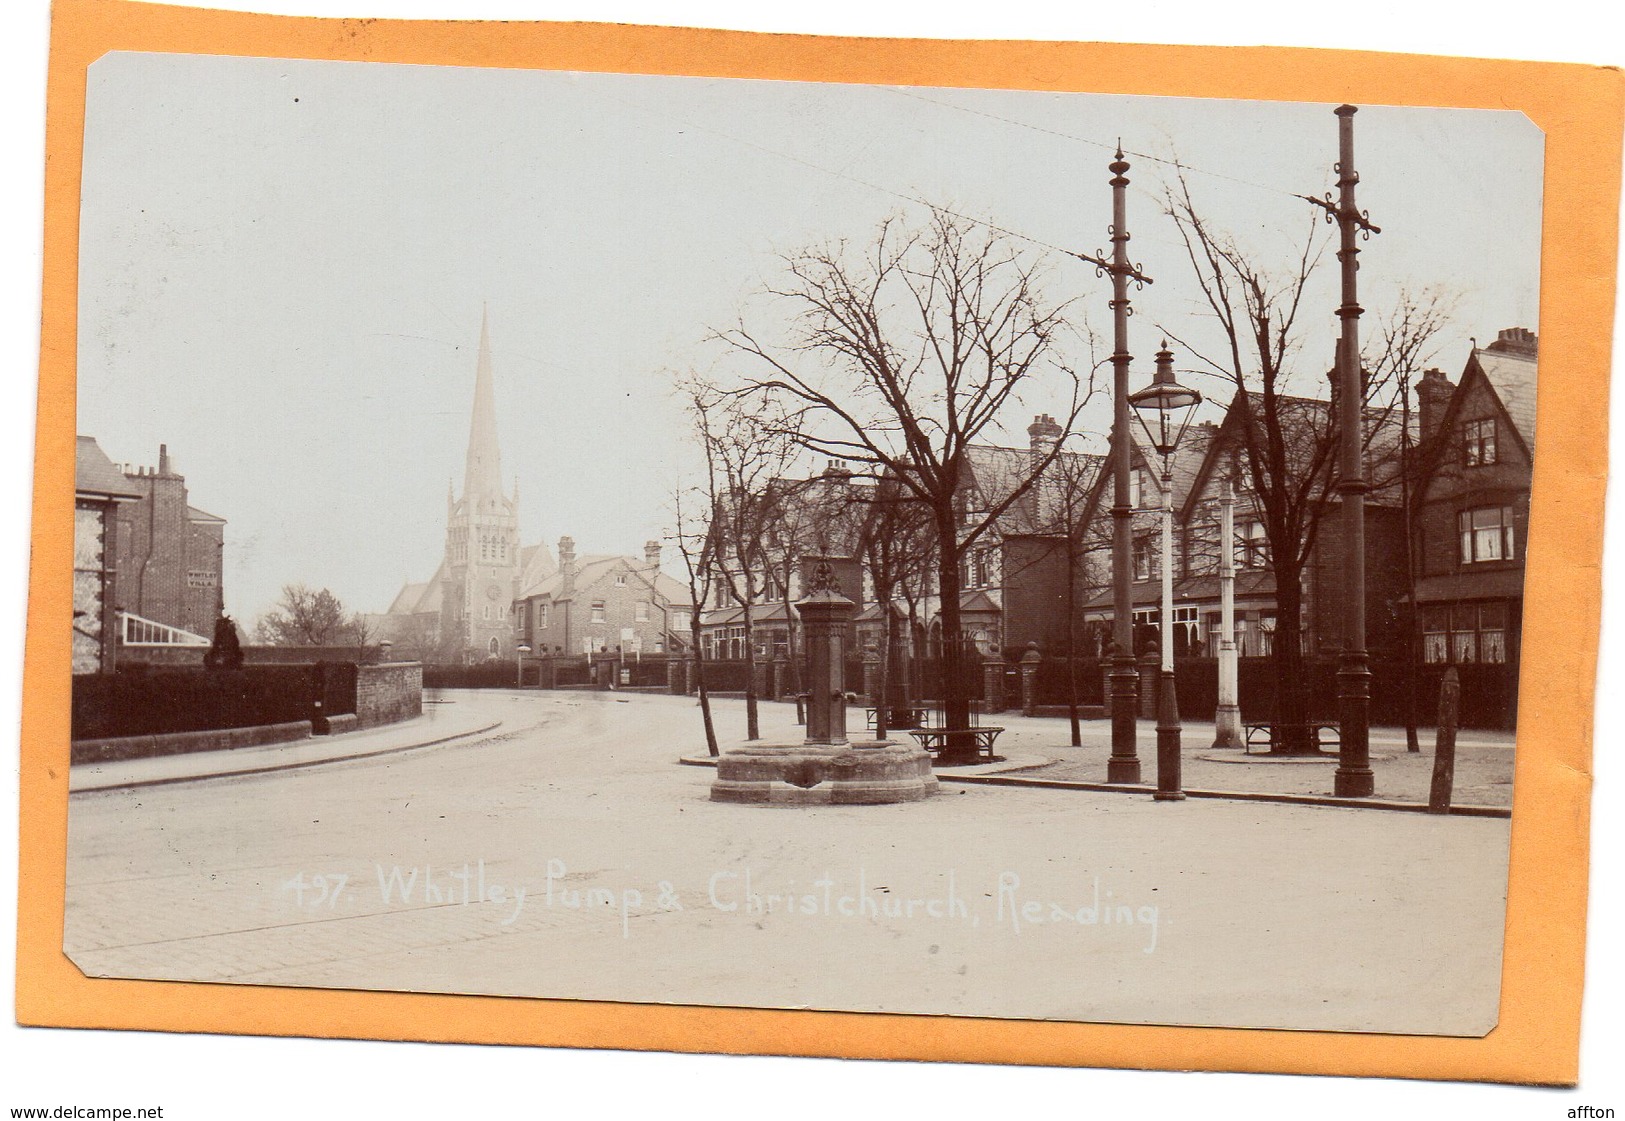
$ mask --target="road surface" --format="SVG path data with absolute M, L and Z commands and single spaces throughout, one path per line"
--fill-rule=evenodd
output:
M 674 765 L 697 747 L 698 713 L 686 698 L 538 692 L 445 694 L 470 721 L 501 722 L 492 732 L 439 746 L 276 773 L 72 795 L 64 950 L 86 974 L 236 983 L 1100 1021 L 1478 1035 L 1496 1023 L 1507 870 L 1508 821 L 1247 802 L 1156 803 L 1139 795 L 945 785 L 938 798 L 903 806 L 791 808 L 726 805 L 707 800 L 711 770 Z M 766 735 L 796 738 L 784 706 L 765 706 Z M 737 736 L 740 706 L 722 701 L 718 721 Z

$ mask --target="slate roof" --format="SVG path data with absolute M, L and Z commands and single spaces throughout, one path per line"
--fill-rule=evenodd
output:
M 407 615 L 425 613 L 439 614 L 441 609 L 444 563 L 442 563 L 428 582 L 404 584 L 385 614 L 391 615 Z
M 624 568 L 628 573 L 645 581 L 651 581 L 651 576 L 645 559 L 627 555 L 593 554 L 578 558 L 574 580 L 575 592 L 571 597 L 562 597 L 563 574 L 555 570 L 523 589 L 519 599 L 545 597 L 560 603 L 565 598 L 573 598 L 612 574 L 617 568 Z M 674 606 L 688 605 L 689 595 L 687 585 L 663 572 L 655 572 L 652 580 L 656 594 Z
M 593 554 L 578 557 L 576 561 L 575 585 L 578 590 L 594 583 L 605 575 L 616 562 L 630 559 L 619 555 Z M 556 569 L 531 584 L 521 584 L 520 600 L 539 596 L 547 596 L 555 600 L 560 600 L 564 581 L 563 574 Z
M 1191 425 L 1177 446 L 1172 457 L 1171 474 L 1175 511 L 1181 509 L 1198 479 L 1210 445 L 1220 430 L 1216 423 L 1210 421 Z M 1144 442 L 1144 434 L 1140 432 L 1134 440 L 1146 467 L 1155 477 L 1154 482 L 1160 499 L 1162 460 L 1160 452 Z M 1146 498 L 1142 496 L 1141 507 L 1148 505 Z
M 94 437 L 79 435 L 76 446 L 76 493 L 95 497 L 116 499 L 138 499 L 143 495 L 111 461 L 102 450 Z
M 1174 581 L 1175 607 L 1218 601 L 1221 590 L 1218 576 L 1202 575 Z M 1236 572 L 1235 595 L 1238 603 L 1250 597 L 1272 597 L 1276 593 L 1274 573 L 1267 569 L 1249 569 Z M 1159 606 L 1161 601 L 1161 580 L 1137 581 L 1131 587 L 1133 604 L 1138 608 Z M 1112 590 L 1107 588 L 1089 599 L 1083 606 L 1087 610 L 1112 609 L 1114 598 Z
M 1395 407 L 1366 405 L 1363 418 L 1368 435 L 1365 452 L 1366 477 L 1371 486 L 1365 501 L 1372 505 L 1398 505 L 1401 491 L 1401 443 L 1403 414 Z M 1329 399 L 1284 395 L 1277 396 L 1289 467 L 1300 472 L 1309 468 L 1314 452 L 1332 432 L 1332 405 Z M 1261 417 L 1264 396 L 1257 390 L 1239 391 L 1228 408 L 1225 421 L 1211 433 L 1215 437 L 1250 417 Z M 1203 460 L 1194 471 L 1198 482 L 1217 468 L 1215 460 L 1240 438 L 1233 432 L 1219 445 L 1211 439 L 1204 445 Z M 1329 450 L 1329 462 L 1320 470 L 1333 472 L 1323 476 L 1331 483 L 1338 459 L 1336 448 Z M 1187 504 L 1190 491 L 1180 492 L 1176 474 L 1176 509 Z M 1416 418 L 1412 417 L 1412 429 L 1415 436 Z M 1238 405 L 1246 416 L 1238 416 Z
M 544 543 L 520 548 L 520 557 L 518 585 L 521 589 L 533 586 L 557 571 L 557 565 L 551 552 Z
M 1067 503 L 1068 488 L 1074 491 L 1073 506 L 1076 517 L 1082 515 L 1086 495 L 1094 485 L 1105 462 L 1105 456 L 1076 452 L 1060 452 L 1035 483 L 1001 514 L 994 529 L 1006 535 L 1053 533 L 1062 531 L 1059 521 Z M 971 445 L 966 451 L 978 500 L 976 506 L 984 510 L 994 507 L 1029 478 L 1032 470 L 1032 452 L 1030 448 L 1015 448 L 987 445 Z
M 1534 450 L 1537 372 L 1538 363 L 1535 357 L 1514 352 L 1489 349 L 1481 349 L 1474 352 L 1474 357 L 1530 451 Z

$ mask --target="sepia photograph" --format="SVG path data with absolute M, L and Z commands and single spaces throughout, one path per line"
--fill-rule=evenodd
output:
M 1527 555 L 1544 547 L 1530 510 L 1536 444 L 1544 135 L 1518 111 L 1219 100 L 114 52 L 89 68 L 79 217 L 71 763 L 63 953 L 89 978 L 1066 1021 L 1484 1037 L 1499 1022 Z

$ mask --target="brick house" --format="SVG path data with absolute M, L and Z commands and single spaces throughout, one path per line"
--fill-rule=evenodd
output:
M 536 653 L 576 654 L 620 651 L 624 654 L 660 654 L 685 650 L 689 646 L 691 605 L 685 585 L 660 571 L 661 545 L 656 540 L 646 543 L 643 558 L 619 555 L 576 555 L 574 540 L 567 536 L 558 541 L 558 569 L 539 578 L 523 590 L 513 606 L 520 640 Z
M 1096 581 L 1098 565 L 1087 531 L 1090 497 L 1098 487 L 1106 457 L 1066 449 L 1055 454 L 1038 478 L 993 521 L 961 561 L 961 614 L 964 636 L 985 654 L 1025 649 L 1032 642 L 1047 650 L 1064 649 L 1069 639 L 1069 616 L 1076 620 L 1081 636 L 1084 609 Z M 967 452 L 968 479 L 962 489 L 963 520 L 973 526 L 1023 485 L 1064 434 L 1052 416 L 1039 414 L 1028 428 L 1029 444 L 1024 449 L 975 444 Z M 940 630 L 934 626 L 927 647 L 934 652 L 940 648 Z
M 1173 455 L 1170 474 L 1175 515 L 1174 540 L 1174 624 L 1177 655 L 1202 653 L 1208 631 L 1202 608 L 1210 597 L 1217 611 L 1217 529 L 1209 533 L 1209 515 L 1217 512 L 1192 494 L 1206 487 L 1211 457 L 1222 427 L 1207 420 L 1190 426 Z M 1131 592 L 1136 650 L 1143 653 L 1157 639 L 1161 597 L 1162 464 L 1160 455 L 1135 436 L 1130 449 Z M 1113 612 L 1112 557 L 1114 527 L 1111 512 L 1115 499 L 1115 480 L 1109 463 L 1102 464 L 1086 508 L 1090 595 L 1084 608 L 1088 628 L 1082 655 L 1099 656 L 1111 640 Z M 1259 570 L 1242 577 L 1238 558 L 1238 620 L 1250 620 L 1255 644 L 1266 649 L 1273 622 L 1273 581 Z M 1255 548 L 1245 556 L 1250 567 L 1262 570 L 1263 551 Z M 1237 533 L 1245 541 L 1248 530 L 1238 514 Z M 1259 622 L 1267 599 L 1269 623 Z
M 1528 537 L 1538 359 L 1538 336 L 1523 328 L 1501 330 L 1495 343 L 1472 350 L 1458 383 L 1452 383 L 1439 369 L 1428 370 L 1418 384 L 1421 473 L 1416 512 L 1417 598 L 1424 663 L 1505 664 L 1515 680 L 1520 648 L 1525 550 Z
M 118 503 L 114 568 L 118 574 L 114 607 L 120 612 L 137 617 L 139 621 L 123 625 L 140 627 L 140 620 L 207 639 L 223 609 L 223 557 L 225 520 L 189 504 L 185 478 L 175 470 L 166 445 L 160 446 L 157 468 L 124 466 L 123 477 L 137 498 Z
M 1261 394 L 1240 390 L 1229 403 L 1222 421 L 1193 424 L 1173 456 L 1175 657 L 1215 655 L 1220 638 L 1220 502 L 1227 480 L 1234 488 L 1236 641 L 1241 656 L 1266 656 L 1274 652 L 1278 608 L 1276 574 L 1262 508 L 1244 463 L 1250 426 L 1260 425 Z M 1326 495 L 1316 515 L 1310 552 L 1302 574 L 1301 644 L 1305 655 L 1334 654 L 1343 644 L 1343 568 L 1341 505 L 1333 489 L 1335 386 L 1332 399 L 1282 395 L 1276 399 L 1288 440 L 1286 455 L 1298 476 L 1321 479 L 1316 486 Z M 1401 418 L 1395 408 L 1369 405 L 1365 410 L 1367 492 L 1365 510 L 1368 649 L 1377 657 L 1398 654 L 1405 589 L 1405 538 L 1400 469 Z M 1143 653 L 1160 638 L 1160 456 L 1135 442 L 1132 453 L 1133 596 L 1136 652 Z M 1111 480 L 1108 473 L 1092 506 L 1102 583 L 1088 606 L 1097 650 L 1105 648 L 1113 612 L 1111 583 Z

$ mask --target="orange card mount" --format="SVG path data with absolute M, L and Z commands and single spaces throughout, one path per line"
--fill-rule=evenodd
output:
M 1606 413 L 1624 99 L 1619 72 L 1582 66 L 1296 49 L 827 38 L 631 26 L 308 19 L 93 0 L 60 0 L 51 33 L 42 357 L 24 710 L 17 1017 L 25 1025 L 1572 1084 L 1576 1077 L 1584 937 Z M 1360 106 L 1361 202 L 1383 233 L 1360 245 L 1371 341 L 1399 269 L 1432 285 L 1426 196 L 1466 188 L 1448 180 L 1400 183 L 1406 151 L 1500 145 L 1503 179 L 1471 184 L 1524 265 L 1464 239 L 1453 267 L 1499 277 L 1508 296 L 1434 340 L 1452 390 L 1484 382 L 1500 394 L 1500 452 L 1475 428 L 1476 467 L 1539 447 L 1527 500 L 1487 498 L 1423 545 L 1493 566 L 1521 562 L 1521 628 L 1462 593 L 1435 649 L 1468 677 L 1518 651 L 1517 741 L 1463 732 L 1458 781 L 1514 787 L 1513 811 L 1441 816 L 1342 804 L 1284 779 L 1271 796 L 1153 803 L 1147 789 L 1070 772 L 1049 786 L 950 781 L 918 805 L 757 807 L 711 800 L 697 718 L 673 675 L 645 682 L 646 662 L 679 663 L 680 628 L 646 639 L 644 602 L 618 632 L 591 638 L 626 586 L 660 589 L 662 518 L 613 522 L 620 500 L 660 506 L 651 478 L 682 451 L 670 383 L 740 311 L 775 250 L 869 238 L 880 219 L 937 204 L 960 234 L 1045 254 L 1104 337 L 1111 160 L 1131 163 L 1135 259 L 1158 283 L 1133 295 L 1140 354 L 1166 330 L 1182 370 L 1210 351 L 1160 299 L 1192 265 L 1172 218 L 1181 175 L 1232 229 L 1266 199 L 1288 245 L 1335 183 L 1337 105 Z M 215 567 L 150 550 L 98 608 L 125 645 L 186 647 L 196 627 L 132 607 L 169 565 L 177 601 L 265 617 L 283 584 L 331 582 L 380 601 L 356 525 L 435 576 L 402 591 L 418 614 L 467 622 L 486 672 L 584 665 L 582 680 L 536 677 L 536 719 L 486 711 L 495 694 L 429 694 L 435 733 L 333 730 L 298 745 L 234 747 L 256 765 L 99 757 L 74 732 L 82 626 L 85 521 L 108 509 L 107 557 L 127 558 L 145 540 L 116 511 L 175 493 L 190 541 L 216 544 Z M 1021 463 L 1056 419 L 1105 433 L 1107 388 L 1069 412 L 1048 382 L 1004 433 Z M 1065 721 L 1011 712 L 1000 748 L 1025 768 L 1066 766 Z M 1225 162 L 1199 133 L 1314 146 L 1312 180 L 1290 163 Z M 1300 360 L 1322 378 L 1337 336 L 1334 262 L 1306 332 Z M 1418 973 L 1406 1001 L 1378 1001 L 1383 969 L 1437 958 L 1454 988 Z M 1391 785 L 1416 762 L 1374 733 L 1378 802 L 1417 802 Z M 483 212 L 576 213 L 503 242 Z M 598 575 L 610 591 L 577 605 L 569 647 L 535 638 Z M 1536 338 L 1544 377 L 1524 395 L 1498 378 Z M 655 741 L 641 755 L 605 729 L 635 710 Z M 529 744 L 551 720 L 574 737 L 540 770 Z M 655 191 L 684 201 L 655 237 L 639 221 Z M 1254 765 L 1191 757 L 1185 785 L 1227 789 L 1207 774 Z M 520 132 L 553 128 L 570 156 L 526 155 Z M 320 512 L 289 504 L 303 470 L 327 490 Z M 837 595 L 847 586 L 838 556 L 800 585 Z M 366 664 L 354 672 L 385 693 L 410 673 Z M 764 718 L 768 738 L 804 735 L 779 703 Z M 1079 353 L 1109 373 L 1109 346 L 1078 330 Z M 987 596 L 1012 647 L 1018 599 Z M 599 412 L 537 430 L 612 385 Z M 623 115 L 660 126 L 642 148 L 618 128 Z M 1152 132 L 1162 113 L 1187 123 L 1170 150 Z M 997 666 L 996 632 L 962 626 Z M 996 673 L 1016 709 L 1023 666 Z M 688 315 L 693 337 L 671 342 L 671 315 Z M 1041 185 L 1052 148 L 1068 181 Z M 757 335 L 722 332 L 735 360 Z M 1369 855 L 1397 834 L 1406 860 Z M 584 704 L 610 724 L 573 726 Z

